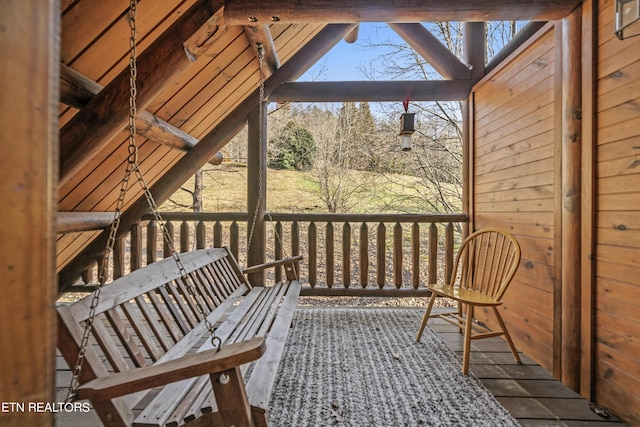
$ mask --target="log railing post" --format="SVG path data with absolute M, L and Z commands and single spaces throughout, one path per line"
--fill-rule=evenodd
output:
M 449 283 L 451 279 L 453 272 L 454 248 L 454 228 L 452 223 L 447 223 L 445 230 L 445 283 Z
M 429 255 L 428 276 L 428 280 L 429 284 L 433 284 L 437 283 L 437 266 L 438 244 L 438 232 L 437 227 L 435 223 L 431 223 L 429 229 Z
M 180 228 L 180 252 L 184 253 L 190 251 L 190 227 L 188 221 L 182 221 Z
M 147 261 L 147 265 L 156 262 L 157 258 L 157 223 L 154 221 L 150 221 L 147 226 L 147 246 L 146 251 Z
M 168 221 L 164 223 L 163 242 L 163 258 L 167 258 L 172 256 L 172 251 L 171 247 L 174 246 L 174 227 L 172 221 Z
M 142 267 L 142 227 L 139 223 L 132 225 L 130 233 L 130 267 L 130 271 L 133 271 Z
M 198 249 L 202 249 L 206 248 L 207 244 L 206 243 L 206 225 L 204 221 L 198 221 L 196 227 L 196 248 Z
M 299 224 L 297 221 L 293 221 L 291 227 L 291 256 L 296 256 L 300 254 L 300 237 Z M 295 263 L 295 270 L 300 272 L 299 263 Z
M 326 261 L 326 281 L 327 287 L 331 288 L 334 284 L 334 275 L 335 261 L 334 257 L 335 253 L 334 246 L 334 228 L 332 222 L 327 222 L 326 227 L 325 241 L 326 253 L 325 257 Z
M 216 221 L 213 230 L 213 247 L 221 247 L 222 245 L 222 229 L 223 231 L 222 225 L 220 221 Z
M 309 283 L 311 287 L 315 287 L 317 282 L 317 228 L 315 222 L 311 221 L 308 227 L 308 270 L 308 277 Z
M 113 248 L 113 280 L 121 277 L 125 274 L 125 270 L 124 266 L 125 262 L 124 247 L 124 237 L 118 237 L 115 241 Z
M 384 287 L 386 279 L 386 227 L 384 223 L 380 222 L 377 228 L 377 284 L 380 289 Z
M 367 224 L 363 222 L 360 228 L 360 235 L 359 256 L 360 284 L 362 288 L 366 288 L 368 286 L 369 274 L 369 252 L 368 247 L 369 243 L 368 234 L 369 232 Z
M 230 248 L 232 253 L 236 259 L 238 259 L 239 251 L 239 226 L 237 222 L 233 221 L 230 227 Z
M 342 241 L 342 280 L 344 288 L 349 288 L 351 281 L 351 227 L 349 222 L 345 222 L 343 226 Z
M 277 221 L 275 225 L 274 232 L 274 245 L 275 259 L 277 260 L 283 258 L 283 254 L 282 235 L 283 231 L 281 222 Z M 275 266 L 275 281 L 279 283 L 282 279 L 282 266 Z
M 393 259 L 394 279 L 394 283 L 399 290 L 402 286 L 403 278 L 403 258 L 402 235 L 403 230 L 401 225 L 398 221 L 394 227 L 393 234 L 393 240 L 394 244 L 393 249 Z
M 411 245 L 412 263 L 412 286 L 415 290 L 419 287 L 420 281 L 420 228 L 419 223 L 415 222 L 412 227 L 412 241 Z

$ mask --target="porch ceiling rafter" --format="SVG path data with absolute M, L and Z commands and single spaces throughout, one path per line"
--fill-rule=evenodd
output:
M 268 97 L 269 101 L 280 102 L 388 102 L 403 101 L 409 93 L 412 101 L 456 101 L 463 100 L 469 95 L 473 82 L 469 80 L 444 80 L 442 81 L 361 81 L 339 82 L 288 82 L 283 84 Z
M 186 152 L 198 143 L 198 139 L 145 110 L 139 110 L 136 119 L 136 133 L 145 138 Z M 103 89 L 101 85 L 62 63 L 61 70 L 60 99 L 62 103 L 80 109 L 85 106 Z M 213 165 L 219 165 L 222 161 L 222 153 L 217 153 L 209 162 Z
M 338 1 L 310 0 L 303 2 L 296 0 L 267 0 L 259 2 L 252 0 L 228 0 L 224 10 L 224 21 L 231 25 L 245 25 L 249 22 L 267 23 L 274 22 L 290 23 L 295 22 L 320 23 L 335 22 L 411 22 L 434 21 L 475 21 L 504 20 L 554 20 L 564 18 L 581 2 L 576 0 L 531 0 L 526 2 L 509 0 L 450 0 L 445 2 L 438 0 L 403 0 L 391 2 L 384 0 L 342 0 Z
M 263 69 L 266 78 L 270 76 L 281 66 L 279 60 L 272 35 L 269 26 L 265 24 L 259 25 L 247 25 L 243 26 L 243 30 L 249 41 L 258 59 L 260 58 L 260 53 L 263 55 Z M 263 52 L 260 52 L 258 46 L 260 46 Z
M 162 203 L 206 163 L 207 159 L 222 148 L 228 141 L 240 131 L 245 124 L 248 115 L 259 104 L 259 90 L 256 89 L 228 115 L 192 149 L 173 165 L 150 189 L 157 204 Z M 272 91 L 286 81 L 296 79 L 315 63 L 354 28 L 355 24 L 329 24 L 322 30 L 274 73 L 264 84 L 264 93 L 267 97 Z M 68 286 L 104 252 L 108 236 L 108 232 L 103 232 L 87 246 L 66 266 L 58 274 L 59 287 L 62 291 Z M 147 200 L 142 195 L 126 209 L 121 216 L 118 237 L 124 235 L 148 210 Z
M 81 168 L 124 128 L 128 119 L 128 110 L 120 107 L 127 104 L 130 95 L 129 84 L 129 68 L 125 69 L 67 123 L 60 131 L 60 174 L 59 185 L 64 186 L 73 175 Z M 188 66 L 195 57 L 194 51 L 186 56 L 183 44 L 203 26 L 207 26 L 206 33 L 211 32 L 207 23 L 214 13 L 207 0 L 199 0 L 179 19 L 139 56 L 137 63 L 138 80 L 146 82 L 137 90 L 137 100 L 138 108 L 143 109 L 180 73 Z M 216 37 L 216 32 L 210 37 Z
M 418 23 L 406 23 L 398 24 L 389 22 L 388 26 L 392 29 L 402 38 L 419 54 L 441 75 L 446 79 L 455 80 L 467 80 L 471 78 L 471 70 L 464 64 L 427 29 L 422 25 Z

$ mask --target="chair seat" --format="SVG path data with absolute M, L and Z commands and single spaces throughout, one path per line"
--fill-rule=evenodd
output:
M 496 306 L 501 304 L 501 302 L 494 299 L 489 295 L 463 288 L 460 288 L 456 286 L 440 285 L 432 284 L 434 285 L 428 285 L 428 289 L 441 296 L 447 297 L 463 303 L 469 303 L 482 306 Z

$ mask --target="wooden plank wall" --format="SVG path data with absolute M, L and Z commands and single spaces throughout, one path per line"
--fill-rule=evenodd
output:
M 557 280 L 555 238 L 557 219 L 555 212 L 557 158 L 556 153 L 557 87 L 556 73 L 557 67 L 556 31 L 554 25 L 549 24 L 516 52 L 506 64 L 487 75 L 474 89 L 471 104 L 474 120 L 472 131 L 472 186 L 471 193 L 474 229 L 489 227 L 500 227 L 513 233 L 521 244 L 523 261 L 504 299 L 503 315 L 518 348 L 549 370 L 554 371 L 554 292 Z M 495 321 L 492 316 L 487 316 L 486 321 L 493 329 Z
M 594 389 L 596 401 L 601 405 L 610 408 L 631 425 L 640 425 L 640 294 L 640 36 L 620 41 L 614 35 L 613 0 L 598 1 L 597 21 L 596 126 L 596 255 L 594 352 Z M 634 30 L 640 30 L 639 22 Z

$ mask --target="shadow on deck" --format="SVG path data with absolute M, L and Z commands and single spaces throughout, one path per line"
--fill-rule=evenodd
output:
M 568 427 L 581 426 L 602 427 L 625 425 L 609 414 L 599 415 L 595 412 L 591 403 L 559 382 L 547 371 L 525 355 L 522 355 L 522 365 L 516 363 L 505 341 L 497 337 L 472 342 L 472 349 L 470 370 L 493 394 L 502 405 L 524 426 L 538 427 L 555 426 L 564 426 Z M 463 336 L 455 327 L 439 319 L 431 319 L 429 325 L 458 356 L 462 357 Z M 56 419 L 56 425 L 61 427 L 100 426 L 100 421 L 92 410 L 88 413 L 59 413 Z M 58 355 L 57 359 L 56 386 L 56 401 L 63 401 L 66 393 L 66 388 L 71 377 L 71 372 L 62 357 Z M 422 310 L 407 307 L 406 310 Z

